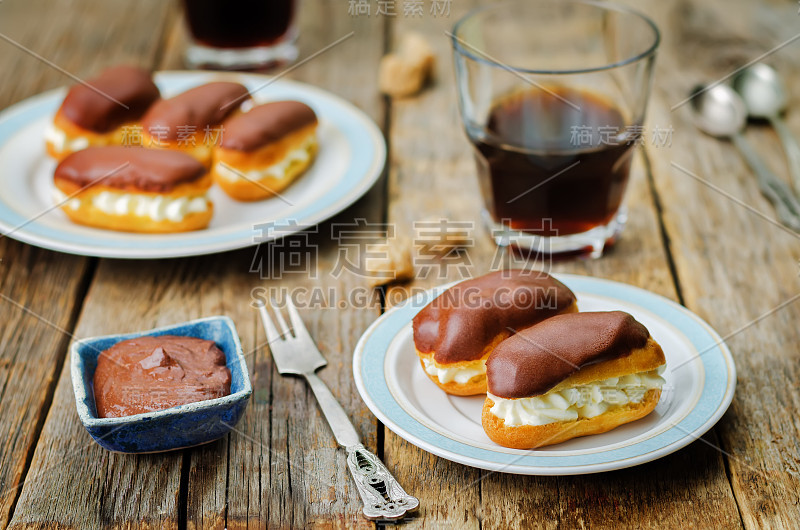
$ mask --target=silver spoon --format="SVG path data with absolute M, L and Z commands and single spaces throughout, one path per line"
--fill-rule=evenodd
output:
M 789 100 L 788 92 L 782 79 L 776 70 L 764 63 L 756 63 L 739 72 L 733 79 L 733 88 L 740 94 L 750 116 L 754 118 L 768 120 L 777 133 L 786 153 L 795 190 L 800 194 L 800 146 L 783 119 L 782 114 L 787 108 Z
M 729 138 L 739 150 L 758 178 L 760 191 L 774 206 L 781 222 L 792 229 L 800 233 L 800 203 L 793 194 L 790 187 L 778 177 L 768 168 L 749 142 L 744 137 L 741 132 L 745 126 L 747 114 L 744 104 L 738 94 L 731 87 L 720 84 L 709 87 L 696 87 L 693 91 L 692 107 L 695 124 L 706 133 L 712 136 Z

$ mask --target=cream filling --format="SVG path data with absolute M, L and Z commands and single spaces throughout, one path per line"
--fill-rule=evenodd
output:
M 72 152 L 88 148 L 90 144 L 88 137 L 80 136 L 69 141 L 65 132 L 58 128 L 51 122 L 45 130 L 44 135 L 45 140 L 58 152 L 70 151 Z
M 445 384 L 454 381 L 460 384 L 464 384 L 474 377 L 486 373 L 486 360 L 481 360 L 479 364 L 474 367 L 455 367 L 447 368 L 437 367 L 432 359 L 424 358 L 422 360 L 426 373 L 432 376 L 436 376 L 441 384 Z
M 515 426 L 528 425 L 535 426 L 558 422 L 574 421 L 580 418 L 591 418 L 627 404 L 641 402 L 648 390 L 661 388 L 665 381 L 660 375 L 664 369 L 663 364 L 659 369 L 609 379 L 528 398 L 512 399 L 499 398 L 491 394 L 487 395 L 494 403 L 490 410 L 493 415 L 502 419 L 507 426 Z
M 208 201 L 205 195 L 195 196 L 188 196 L 175 198 L 157 195 L 155 196 L 103 191 L 91 197 L 91 205 L 109 215 L 133 215 L 141 217 L 148 217 L 157 222 L 165 220 L 173 222 L 181 222 L 188 214 L 205 212 L 209 209 Z M 80 199 L 76 198 L 67 199 L 67 195 L 55 188 L 54 194 L 55 202 L 77 211 L 81 205 Z
M 79 210 L 81 203 L 80 199 L 74 197 L 70 198 L 60 190 L 57 188 L 53 188 L 52 193 L 53 200 L 56 205 L 74 210 Z
M 292 164 L 297 163 L 306 163 L 310 160 L 312 152 L 316 143 L 316 139 L 314 135 L 310 135 L 301 146 L 288 152 L 284 159 L 277 163 L 262 169 L 245 171 L 234 170 L 229 166 L 220 162 L 215 163 L 214 171 L 221 177 L 232 182 L 243 180 L 258 181 L 266 178 L 281 179 L 286 177 L 287 171 Z

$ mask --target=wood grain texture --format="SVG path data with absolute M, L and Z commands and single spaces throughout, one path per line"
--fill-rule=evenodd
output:
M 479 220 L 480 200 L 470 147 L 460 127 L 446 31 L 471 2 L 452 2 L 450 18 L 415 18 L 399 17 L 349 17 L 346 4 L 308 0 L 301 11 L 301 59 L 353 30 L 355 36 L 293 72 L 291 77 L 316 84 L 354 102 L 387 129 L 391 150 L 388 184 L 379 183 L 364 199 L 331 221 L 279 244 L 191 259 L 136 262 L 100 260 L 74 331 L 78 337 L 146 328 L 213 314 L 228 314 L 237 323 L 255 389 L 247 412 L 232 434 L 207 446 L 167 454 L 134 456 L 108 453 L 92 442 L 77 420 L 67 367 L 58 372 L 69 340 L 59 331 L 4 299 L 0 308 L 0 528 L 13 516 L 10 527 L 149 528 L 373 527 L 359 515 L 361 505 L 344 459 L 303 381 L 277 375 L 251 303 L 252 297 L 320 288 L 321 303 L 300 313 L 330 365 L 319 373 L 340 400 L 370 449 L 378 451 L 407 490 L 421 499 L 421 508 L 407 526 L 462 528 L 648 527 L 796 528 L 800 522 L 800 390 L 799 301 L 768 313 L 800 292 L 799 240 L 699 181 L 711 183 L 770 217 L 774 215 L 737 152 L 727 143 L 705 137 L 691 126 L 687 106 L 669 112 L 695 83 L 715 79 L 797 34 L 796 5 L 690 1 L 635 3 L 655 19 L 663 34 L 647 127 L 673 125 L 673 145 L 668 148 L 648 148 L 635 162 L 628 196 L 629 222 L 621 240 L 602 259 L 536 264 L 560 272 L 572 272 L 623 281 L 683 302 L 726 336 L 740 369 L 734 404 L 715 429 L 690 446 L 658 461 L 626 470 L 581 477 L 524 477 L 484 472 L 434 457 L 380 427 L 358 397 L 351 375 L 351 353 L 358 337 L 381 310 L 377 297 L 363 307 L 337 303 L 367 285 L 359 275 L 331 276 L 339 250 L 331 235 L 333 224 L 359 218 L 396 223 L 398 235 L 413 237 L 412 221 L 438 218 L 475 223 L 468 255 L 454 266 L 433 258 L 427 277 L 419 265 L 415 282 L 386 291 L 387 307 L 418 289 L 485 272 L 498 263 L 514 264 L 510 255 L 499 254 Z M 23 23 L 44 1 L 0 1 L 0 31 L 82 77 L 112 63 L 132 62 L 164 69 L 180 68 L 185 36 L 175 5 L 158 2 L 116 3 L 50 2 L 37 24 Z M 42 251 L 0 237 L 0 292 L 63 328 L 73 327 L 91 260 Z M 376 69 L 379 56 L 407 30 L 424 33 L 438 53 L 436 80 L 418 97 L 385 103 L 376 91 Z M 70 81 L 9 44 L 0 41 L 0 67 L 15 74 L 0 79 L 0 106 Z M 270 262 L 287 253 L 292 241 L 316 252 L 316 260 L 304 274 L 278 274 Z M 756 126 L 746 133 L 776 172 L 786 176 L 784 157 L 772 131 Z M 800 83 L 796 43 L 766 59 L 788 75 L 791 88 Z M 800 132 L 800 113 L 789 111 L 789 127 Z M 698 177 L 685 175 L 674 162 Z
M 5 527 L 11 516 L 12 507 L 20 494 L 22 479 L 34 491 L 54 473 L 38 467 L 24 475 L 50 403 L 85 289 L 93 260 L 37 249 L 0 236 L 0 271 L 2 300 L 0 305 L 0 408 L 3 412 L 0 424 L 0 520 L 0 527 Z M 137 10 L 131 4 L 122 9 L 106 6 L 89 6 L 90 2 L 7 1 L 0 4 L 0 33 L 31 52 L 38 54 L 80 77 L 90 76 L 103 67 L 118 61 L 146 63 L 158 47 L 158 40 L 145 35 L 143 28 L 152 27 L 152 18 L 159 20 L 164 16 L 163 4 L 156 2 L 142 2 Z M 14 72 L 0 79 L 0 108 L 41 91 L 71 83 L 71 78 L 5 40 L 0 43 L 0 67 L 5 72 Z M 75 32 L 75 28 L 85 24 L 97 25 L 104 19 L 104 29 L 117 35 Z M 106 52 L 101 56 L 94 53 L 101 42 Z M 79 435 L 76 448 L 86 441 Z M 31 23 L 32 13 L 38 13 L 35 24 Z M 50 462 L 61 461 L 54 454 Z
M 256 376 L 263 386 L 261 398 L 254 400 L 242 425 L 243 437 L 231 439 L 228 520 L 228 528 L 257 527 L 265 522 L 272 527 L 373 527 L 361 515 L 361 502 L 346 466 L 345 453 L 339 448 L 303 380 L 276 375 L 268 350 L 262 347 L 255 361 Z M 320 1 L 305 2 L 300 21 L 300 61 L 352 31 L 354 36 L 295 70 L 290 77 L 319 86 L 343 97 L 362 109 L 380 125 L 383 121 L 383 102 L 370 85 L 359 77 L 374 70 L 383 48 L 384 25 L 377 20 L 353 20 L 347 15 L 347 5 Z M 348 413 L 367 447 L 377 451 L 376 422 L 358 396 L 352 377 L 352 351 L 359 336 L 380 312 L 379 302 L 359 308 L 326 295 L 322 304 L 301 311 L 307 327 L 329 364 L 319 373 Z M 291 293 L 299 289 L 297 301 L 307 300 L 312 292 L 344 294 L 366 287 L 366 278 L 345 274 L 338 278 L 331 276 L 340 250 L 331 238 L 333 224 L 361 218 L 380 223 L 385 202 L 382 183 L 378 183 L 362 200 L 342 214 L 312 230 L 304 240 L 315 252 L 317 260 L 310 275 L 282 274 L 271 267 L 269 256 L 277 257 L 275 248 L 267 245 L 260 257 L 263 268 L 259 278 L 252 279 L 260 288 Z M 259 344 L 266 339 L 259 328 Z
M 800 401 L 798 331 L 799 304 L 790 300 L 800 292 L 799 270 L 800 246 L 797 235 L 789 234 L 755 214 L 748 206 L 774 219 L 774 211 L 758 191 L 756 178 L 731 144 L 701 135 L 692 127 L 689 104 L 670 112 L 669 108 L 683 100 L 694 84 L 711 82 L 797 35 L 797 10 L 795 5 L 713 2 L 652 5 L 666 30 L 654 94 L 652 120 L 674 125 L 674 146 L 653 157 L 653 170 L 685 303 L 724 335 L 737 363 L 738 385 L 733 404 L 716 429 L 715 446 L 726 453 L 726 463 L 743 522 L 747 528 L 794 528 L 800 524 L 800 449 L 797 438 L 800 427 L 796 411 Z M 746 134 L 776 173 L 787 177 L 786 159 L 773 132 L 762 126 L 749 127 Z M 778 68 L 793 89 L 800 81 L 800 64 L 795 43 L 768 56 L 765 61 Z M 787 116 L 792 131 L 800 132 L 800 115 L 791 109 Z M 753 322 L 786 302 L 785 307 L 759 321 Z M 709 184 L 723 190 L 727 196 L 710 188 Z M 697 178 L 673 166 L 674 162 Z M 735 203 L 730 197 L 745 203 L 748 207 Z M 792 90 L 793 104 L 798 95 Z
M 410 18 L 399 16 L 393 22 L 392 50 L 396 48 L 405 33 L 413 31 L 424 35 L 436 52 L 437 60 L 432 81 L 415 97 L 392 100 L 389 139 L 392 149 L 389 177 L 387 221 L 395 225 L 398 238 L 416 239 L 415 221 L 444 218 L 451 221 L 472 223 L 478 230 L 469 230 L 473 245 L 467 258 L 441 261 L 420 248 L 416 250 L 417 279 L 409 284 L 391 287 L 386 293 L 387 309 L 410 294 L 412 289 L 426 288 L 487 270 L 492 261 L 494 246 L 479 226 L 478 189 L 471 152 L 460 126 L 452 71 L 450 42 L 444 31 L 450 29 L 455 20 L 470 8 L 470 2 L 452 2 L 450 18 L 437 19 L 432 17 Z M 384 461 L 409 492 L 420 499 L 420 507 L 405 525 L 412 528 L 478 528 L 481 524 L 481 471 L 445 460 L 421 450 L 385 428 Z M 425 255 L 419 258 L 420 249 Z
M 51 521 L 59 525 L 94 527 L 124 525 L 158 528 L 178 527 L 178 503 L 182 457 L 181 452 L 149 455 L 126 455 L 109 453 L 91 440 L 76 416 L 68 363 L 62 372 L 49 414 L 40 438 L 29 475 L 43 477 L 38 483 L 26 483 L 12 522 L 12 527 Z M 76 330 L 76 337 L 83 337 L 142 329 L 173 323 L 203 315 L 200 304 L 186 299 L 181 290 L 189 288 L 206 276 L 185 262 L 174 261 L 175 267 L 164 267 L 162 262 L 107 261 L 100 263 L 95 279 L 88 293 Z M 175 304 L 166 308 L 158 303 L 164 297 Z M 150 282 L 138 281 L 143 277 L 151 278 Z
M 7 2 L 0 6 L 3 33 L 80 77 L 91 76 L 103 67 L 120 62 L 147 64 L 159 47 L 159 40 L 147 33 L 154 29 L 159 34 L 157 22 L 163 19 L 169 7 L 159 2 L 145 2 L 120 9 L 110 6 L 90 6 L 86 2 L 48 3 L 46 12 L 37 19 L 38 25 L 28 23 L 31 11 L 42 8 L 43 2 L 31 3 Z M 95 479 L 96 471 L 105 469 L 115 457 L 105 452 L 87 460 L 85 453 L 91 443 L 74 415 L 74 401 L 65 368 L 61 373 L 60 384 L 53 397 L 54 403 L 64 402 L 70 406 L 59 413 L 68 414 L 75 423 L 60 429 L 58 407 L 48 415 L 50 421 L 28 471 L 14 515 L 13 526 L 56 524 L 88 525 L 109 516 L 108 506 L 101 503 L 102 498 L 122 494 L 132 499 L 158 492 L 161 486 L 155 485 L 135 493 L 118 489 L 129 475 L 140 472 L 129 466 L 118 466 L 116 479 L 106 482 Z M 9 246 L 4 261 L 28 271 L 29 279 L 10 269 L 20 286 L 26 285 L 39 300 L 31 307 L 62 328 L 73 326 L 72 307 L 81 302 L 84 289 L 76 289 L 91 260 L 38 250 L 24 245 L 4 243 Z M 16 380 L 8 388 L 16 398 L 3 403 L 4 414 L 15 409 L 14 401 L 26 400 L 29 406 L 45 406 L 50 398 L 49 384 L 60 378 L 55 371 L 64 359 L 69 338 L 56 330 L 41 332 L 23 325 L 14 326 L 14 319 L 3 320 L 13 336 L 25 337 L 24 342 L 3 351 L 15 351 L 26 358 L 25 362 L 16 364 Z M 13 61 L 4 71 L 17 71 L 12 87 L 8 76 L 4 78 L 1 91 L 5 102 L 22 98 L 48 88 L 72 83 L 67 76 L 21 51 L 17 50 L 2 54 L 2 61 Z M 37 417 L 19 412 L 30 434 L 37 432 Z M 85 24 L 101 27 L 108 33 L 78 33 L 73 30 Z M 72 506 L 60 494 L 70 489 L 81 492 Z M 98 519 L 87 518 L 81 502 L 93 508 Z M 130 519 L 134 512 L 122 508 L 119 513 L 119 520 Z M 159 470 L 164 463 L 154 459 L 151 465 Z M 156 504 L 144 503 L 141 508 L 162 508 Z M 3 292 L 11 297 L 16 289 L 3 288 Z M 82 471 L 72 475 L 65 473 L 65 468 Z M 2 466 L 3 472 L 20 466 L 10 462 L 12 467 Z M 102 56 L 95 54 L 98 47 L 105 48 Z M 84 484 L 78 482 L 79 477 L 88 477 Z M 35 306 L 48 303 L 44 309 Z
M 421 510 L 410 526 L 437 526 L 499 528 L 559 527 L 679 527 L 691 520 L 697 527 L 721 526 L 734 527 L 740 524 L 721 454 L 700 442 L 658 462 L 623 471 L 583 477 L 524 477 L 485 472 L 447 462 L 418 449 L 386 430 L 385 461 L 401 475 L 411 476 L 410 489 L 421 494 Z M 474 224 L 474 246 L 469 249 L 470 274 L 483 274 L 493 265 L 518 266 L 526 264 L 497 250 L 479 219 L 481 204 L 470 147 L 460 127 L 451 70 L 449 42 L 444 33 L 454 21 L 429 19 L 421 21 L 397 20 L 393 30 L 395 43 L 405 30 L 424 33 L 435 47 L 440 60 L 435 84 L 415 98 L 393 101 L 391 123 L 392 164 L 390 168 L 388 221 L 398 223 L 398 231 L 413 236 L 410 224 L 416 220 L 442 216 L 452 221 L 467 221 Z M 676 300 L 677 296 L 662 238 L 654 196 L 649 183 L 647 162 L 642 152 L 634 164 L 628 196 L 629 221 L 622 239 L 600 260 L 577 260 L 535 264 L 554 271 L 592 275 L 637 285 Z M 461 277 L 457 266 L 404 286 L 392 288 L 386 296 L 389 301 L 402 299 L 411 289 L 443 283 Z M 455 18 L 468 6 L 461 2 L 452 12 Z
M 88 260 L 40 250 L 2 237 L 0 241 L 0 346 L 0 409 L 2 413 L 0 424 L 0 527 L 5 527 L 10 518 L 12 507 L 19 495 L 21 482 L 45 417 L 70 336 L 63 331 L 72 328 L 84 289 L 85 277 L 89 274 Z
M 345 454 L 338 448 L 304 381 L 276 375 L 260 326 L 251 343 L 255 349 L 249 359 L 255 393 L 246 415 L 224 447 L 191 451 L 188 481 L 187 527 L 214 528 L 227 523 L 227 528 L 320 526 L 329 527 L 373 526 L 360 517 L 361 503 L 346 466 Z M 319 373 L 345 407 L 368 447 L 377 451 L 376 424 L 357 395 L 352 378 L 351 355 L 357 339 L 380 311 L 379 301 L 365 308 L 332 309 L 335 300 L 326 300 L 332 288 L 340 294 L 365 286 L 365 279 L 349 276 L 335 278 L 331 276 L 339 250 L 331 239 L 332 224 L 362 218 L 379 223 L 384 209 L 383 183 L 379 183 L 363 200 L 332 221 L 291 239 L 317 255 L 306 275 L 282 274 L 271 266 L 291 244 L 264 245 L 218 279 L 222 284 L 238 286 L 231 298 L 242 306 L 234 310 L 235 319 L 254 319 L 253 309 L 248 306 L 251 288 L 259 293 L 272 292 L 280 299 L 285 293 L 302 290 L 301 299 L 315 289 L 326 294 L 324 305 L 301 310 L 307 325 L 330 365 Z M 350 20 L 346 6 L 325 2 L 306 2 L 300 14 L 300 61 L 352 31 L 353 37 L 294 70 L 288 77 L 317 85 L 350 100 L 380 124 L 383 120 L 384 108 L 382 98 L 360 76 L 375 69 L 383 48 L 384 23 L 372 19 Z M 171 32 L 160 69 L 180 68 L 187 37 L 182 23 L 178 20 Z M 253 262 L 262 269 L 251 272 Z

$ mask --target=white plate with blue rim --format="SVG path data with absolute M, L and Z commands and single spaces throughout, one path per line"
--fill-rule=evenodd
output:
M 661 398 L 654 411 L 646 417 L 602 434 L 582 437 L 536 450 L 518 450 L 501 447 L 490 440 L 480 427 L 484 396 L 457 397 L 444 394 L 424 373 L 414 350 L 411 321 L 418 311 L 452 284 L 445 285 L 419 294 L 385 313 L 370 326 L 357 344 L 353 362 L 354 376 L 358 391 L 370 410 L 393 432 L 422 449 L 446 459 L 473 467 L 499 472 L 534 475 L 576 475 L 621 469 L 651 461 L 677 451 L 696 440 L 713 426 L 728 408 L 735 390 L 736 372 L 733 358 L 723 340 L 706 322 L 685 308 L 663 297 L 642 289 L 613 281 L 575 275 L 557 274 L 557 278 L 576 293 L 580 311 L 622 310 L 631 314 L 648 328 L 652 336 L 663 348 L 667 360 Z
M 203 83 L 222 79 L 240 82 L 252 91 L 256 103 L 287 99 L 303 101 L 314 109 L 319 119 L 318 133 L 319 149 L 316 159 L 307 171 L 278 197 L 250 203 L 236 202 L 215 186 L 208 193 L 214 204 L 214 216 L 208 228 L 199 231 L 171 234 L 138 234 L 105 230 L 72 224 L 60 209 L 54 208 L 52 176 L 56 163 L 46 154 L 43 136 L 45 129 L 63 100 L 67 88 L 52 90 L 27 99 L 0 112 L 0 234 L 40 247 L 80 255 L 134 259 L 163 258 L 210 254 L 249 246 L 295 233 L 315 225 L 345 209 L 369 190 L 381 174 L 386 158 L 385 140 L 379 128 L 362 111 L 339 97 L 311 85 L 253 74 L 165 71 L 154 75 L 163 96 L 168 97 Z M 273 223 L 273 229 L 264 230 L 263 223 Z

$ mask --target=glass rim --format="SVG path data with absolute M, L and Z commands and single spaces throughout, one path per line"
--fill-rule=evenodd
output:
M 598 0 L 563 0 L 557 3 L 583 4 L 596 7 L 606 11 L 614 11 L 634 16 L 644 22 L 653 30 L 654 36 L 652 44 L 644 51 L 626 59 L 600 66 L 585 68 L 556 70 L 516 67 L 486 56 L 479 55 L 464 47 L 459 32 L 464 23 L 478 15 L 491 10 L 498 10 L 508 5 L 521 4 L 527 6 L 534 4 L 529 1 L 512 0 L 485 6 L 478 7 L 469 11 L 456 22 L 450 35 L 454 51 L 475 61 L 518 73 L 548 75 L 559 75 L 578 74 L 605 71 L 634 63 L 649 56 L 654 55 L 660 43 L 661 37 L 660 31 L 652 19 L 639 11 L 620 4 Z M 545 0 L 555 4 L 555 0 Z

